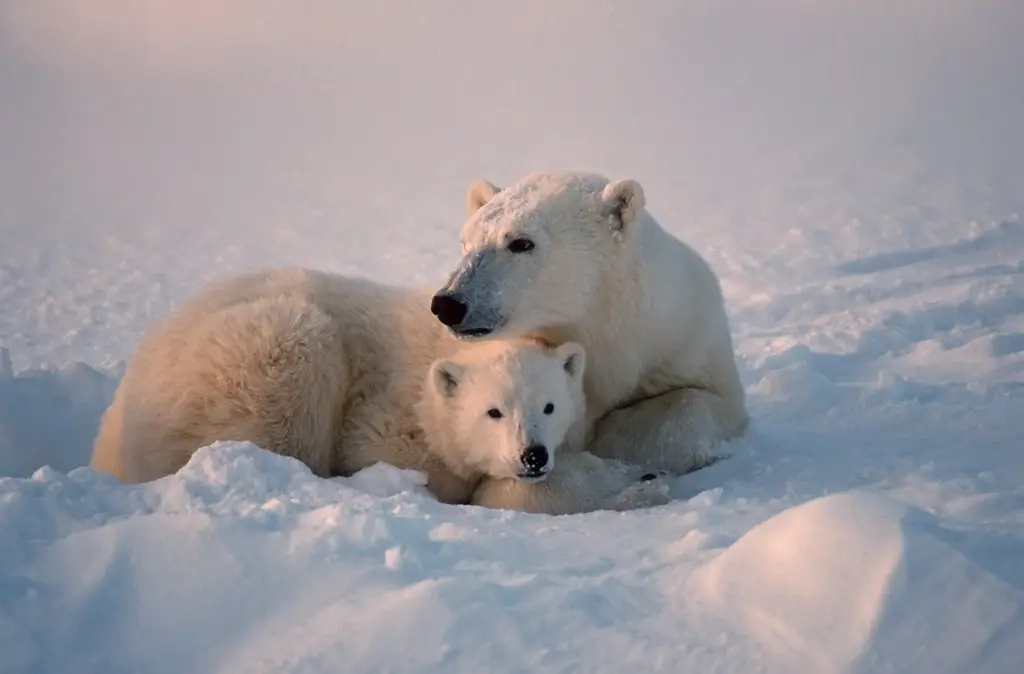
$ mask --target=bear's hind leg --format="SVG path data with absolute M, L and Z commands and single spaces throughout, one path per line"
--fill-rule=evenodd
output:
M 301 460 L 317 475 L 326 477 L 331 474 L 336 401 L 343 383 L 344 367 L 337 344 L 339 339 L 333 321 L 315 305 L 293 296 L 254 301 L 232 308 L 224 318 L 225 329 L 218 331 L 218 343 L 208 357 L 212 359 L 223 357 L 228 367 L 214 368 L 229 375 L 221 383 L 226 392 L 225 427 L 219 433 L 250 441 L 268 450 Z
M 93 450 L 89 466 L 95 471 L 110 474 L 121 480 L 125 479 L 122 455 L 122 444 L 124 396 L 124 388 L 119 386 L 111 403 L 101 418 L 97 434 L 93 444 Z
M 240 303 L 204 316 L 194 328 L 179 337 L 186 341 L 173 363 L 136 373 L 152 387 L 148 395 L 126 394 L 123 437 L 126 480 L 134 482 L 149 481 L 178 471 L 198 448 L 220 440 L 248 441 L 270 451 L 300 459 L 318 476 L 330 476 L 332 463 L 335 401 L 341 387 L 344 365 L 338 356 L 336 328 L 328 316 L 315 305 L 297 296 L 279 296 Z

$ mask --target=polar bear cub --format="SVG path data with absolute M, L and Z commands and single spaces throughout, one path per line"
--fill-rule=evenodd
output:
M 636 481 L 639 469 L 579 452 L 586 404 L 582 384 L 587 358 L 581 345 L 517 338 L 468 344 L 455 338 L 428 313 L 430 291 L 399 288 L 307 269 L 276 269 L 243 274 L 213 283 L 175 311 L 155 323 L 140 342 L 99 428 L 91 466 L 131 482 L 149 481 L 178 471 L 198 448 L 218 440 L 244 440 L 302 461 L 319 476 L 350 475 L 379 461 L 425 473 L 429 489 L 440 501 L 563 514 L 598 508 L 622 509 L 665 502 L 663 494 Z
M 461 464 L 486 477 L 479 482 L 471 498 L 472 504 L 550 514 L 578 512 L 599 509 L 626 509 L 668 502 L 662 483 L 640 481 L 642 469 L 616 461 L 602 460 L 587 452 L 571 451 L 571 435 L 581 433 L 587 406 L 582 382 L 586 365 L 583 347 L 572 341 L 555 347 L 528 338 L 488 341 L 464 346 L 457 356 L 432 363 L 424 396 L 416 407 L 428 447 L 457 450 L 447 459 L 450 464 Z M 556 448 L 566 447 L 559 455 L 556 471 Z
M 542 479 L 555 467 L 555 448 L 565 442 L 574 426 L 578 427 L 585 414 L 585 398 L 582 387 L 582 376 L 585 369 L 585 353 L 579 344 L 571 341 L 551 349 L 540 343 L 521 339 L 475 345 L 451 358 L 437 360 L 430 367 L 425 393 L 417 407 L 417 414 L 429 447 L 436 447 L 441 454 L 454 450 L 447 462 L 496 478 L 514 478 L 530 482 Z

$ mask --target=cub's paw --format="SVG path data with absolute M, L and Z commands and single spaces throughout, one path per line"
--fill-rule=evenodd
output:
M 606 505 L 610 509 L 620 511 L 664 505 L 671 501 L 669 494 L 669 485 L 664 476 L 655 475 L 648 480 L 646 474 L 641 481 L 632 483 L 611 497 Z

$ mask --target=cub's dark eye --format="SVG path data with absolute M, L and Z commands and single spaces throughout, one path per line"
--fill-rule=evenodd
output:
M 499 419 L 503 417 L 503 413 L 499 409 L 495 408 L 492 408 L 487 411 L 488 416 L 493 419 Z
M 554 406 L 553 403 L 547 403 L 543 409 L 543 414 L 548 415 L 552 414 L 554 410 Z
M 516 238 L 508 243 L 507 248 L 511 253 L 521 253 L 528 252 L 534 249 L 535 245 L 532 240 L 525 238 Z

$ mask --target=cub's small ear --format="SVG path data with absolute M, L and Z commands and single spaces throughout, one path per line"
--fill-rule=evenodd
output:
M 500 189 L 488 181 L 483 179 L 478 179 L 471 184 L 466 193 L 466 212 L 467 216 L 471 216 L 493 198 L 500 190 Z
M 586 365 L 586 357 L 584 348 L 581 344 L 574 342 L 566 342 L 556 348 L 555 351 L 556 356 L 562 363 L 564 370 L 574 379 L 580 378 L 584 373 Z
M 620 233 L 632 224 L 641 210 L 645 207 L 645 196 L 642 188 L 637 181 L 630 179 L 622 179 L 608 184 L 604 189 L 601 196 L 603 214 L 610 219 L 615 232 Z
M 462 367 L 451 361 L 440 360 L 434 362 L 431 367 L 429 376 L 436 392 L 445 398 L 450 398 L 454 396 L 457 390 L 462 372 Z

